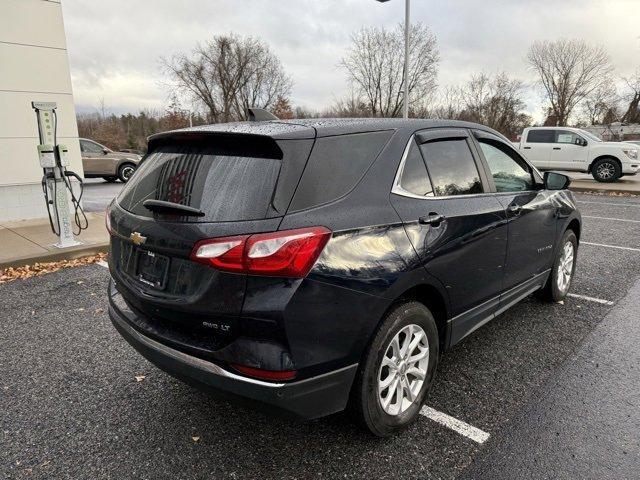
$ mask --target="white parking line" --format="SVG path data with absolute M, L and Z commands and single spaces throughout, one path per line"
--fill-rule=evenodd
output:
M 420 414 L 474 441 L 480 444 L 482 444 L 488 440 L 490 436 L 490 434 L 468 424 L 460 420 L 427 406 L 423 406 L 420 411 Z
M 640 223 L 640 220 L 623 219 L 619 218 L 605 217 L 596 216 L 582 215 L 583 218 L 587 218 L 598 219 L 616 221 L 626 222 L 633 223 Z
M 578 200 L 577 203 L 591 204 L 606 205 L 612 206 L 633 207 L 640 207 L 640 204 L 630 204 L 611 202 L 606 202 L 588 201 L 584 201 Z
M 108 263 L 102 260 L 98 261 L 97 260 L 96 264 L 101 266 L 105 268 L 109 268 Z
M 614 305 L 614 302 L 594 297 L 571 293 L 568 293 L 567 296 L 588 301 L 605 305 L 612 306 Z
M 609 248 L 624 250 L 631 251 L 640 252 L 640 248 L 625 247 L 623 246 L 611 245 L 603 244 L 588 242 L 581 241 L 580 244 L 582 245 L 586 245 L 602 247 Z

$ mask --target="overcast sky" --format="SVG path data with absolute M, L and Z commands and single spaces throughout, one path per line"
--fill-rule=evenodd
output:
M 190 52 L 195 45 L 215 35 L 231 32 L 256 36 L 266 41 L 281 60 L 294 81 L 292 104 L 320 109 L 346 93 L 348 87 L 345 74 L 336 66 L 349 45 L 351 33 L 364 26 L 392 26 L 403 21 L 404 0 L 394 0 L 384 3 L 368 0 L 113 0 L 104 1 L 62 0 L 75 100 L 79 111 L 93 111 L 103 98 L 105 105 L 113 113 L 136 112 L 144 108 L 162 109 L 167 103 L 167 93 L 158 59 L 179 52 Z M 604 45 L 610 55 L 618 76 L 627 76 L 640 66 L 640 0 L 412 0 L 412 20 L 426 23 L 437 37 L 441 59 L 437 84 L 443 86 L 462 83 L 473 73 L 506 71 L 510 75 L 526 81 L 535 80 L 523 61 L 529 45 L 537 39 L 582 38 L 592 43 Z M 541 117 L 541 94 L 531 87 L 527 97 L 529 111 L 536 119 Z

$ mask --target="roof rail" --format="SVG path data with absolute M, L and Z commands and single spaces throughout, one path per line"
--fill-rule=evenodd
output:
M 260 108 L 251 107 L 247 108 L 247 112 L 249 121 L 263 121 L 278 120 L 280 119 L 270 112 L 264 109 Z

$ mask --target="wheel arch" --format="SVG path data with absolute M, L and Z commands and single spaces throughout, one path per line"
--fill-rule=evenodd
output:
M 577 218 L 573 218 L 568 224 L 564 231 L 571 230 L 575 233 L 578 243 L 580 240 L 581 230 L 581 226 L 580 222 Z
M 609 154 L 605 154 L 597 157 L 592 160 L 588 168 L 588 169 L 587 173 L 591 174 L 593 165 L 598 161 L 602 159 L 611 159 L 617 162 L 617 163 L 621 170 L 622 170 L 622 163 L 620 159 L 613 155 Z
M 121 158 L 123 159 L 120 159 L 117 165 L 116 172 L 119 173 L 120 169 L 125 165 L 130 165 L 134 167 L 134 168 L 138 168 L 135 162 L 130 159 L 126 158 Z
M 399 303 L 407 301 L 416 301 L 425 305 L 430 311 L 434 317 L 438 331 L 440 347 L 441 352 L 446 349 L 449 340 L 448 323 L 449 314 L 446 300 L 438 289 L 432 285 L 428 284 L 420 284 L 409 288 L 399 295 L 389 308 L 389 310 Z

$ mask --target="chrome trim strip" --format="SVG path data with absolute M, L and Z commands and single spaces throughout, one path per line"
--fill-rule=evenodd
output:
M 402 156 L 401 161 L 398 167 L 391 192 L 391 193 L 410 198 L 421 199 L 435 199 L 433 192 L 429 195 L 425 196 L 415 194 L 406 190 L 401 187 L 401 179 L 406 161 L 410 150 L 411 144 L 414 141 L 415 135 L 412 135 L 407 143 Z
M 138 342 L 167 356 L 175 360 L 214 375 L 272 388 L 279 388 L 288 384 L 283 383 L 275 383 L 262 381 L 234 374 L 222 368 L 215 364 L 184 353 L 167 346 L 141 334 L 116 315 L 115 319 L 120 327 L 123 329 Z
M 235 380 L 265 387 L 277 389 L 287 386 L 303 384 L 328 375 L 345 370 L 351 369 L 358 366 L 357 363 L 313 377 L 296 382 L 282 383 L 267 382 L 251 378 L 238 375 L 228 371 L 215 364 L 187 354 L 174 349 L 145 336 L 133 328 L 117 314 L 111 318 L 118 322 L 118 325 L 137 341 L 148 347 L 153 349 L 175 360 L 211 374 Z

